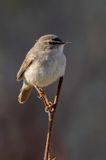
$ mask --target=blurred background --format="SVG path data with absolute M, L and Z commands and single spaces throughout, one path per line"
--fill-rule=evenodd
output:
M 19 93 L 22 83 L 16 82 L 16 74 L 27 52 L 34 44 L 36 39 L 45 34 L 51 33 L 59 35 L 63 40 L 72 41 L 72 45 L 66 46 L 64 51 L 67 58 L 67 66 L 60 100 L 56 114 L 54 127 L 52 149 L 53 147 L 53 152 L 57 157 L 58 160 L 106 160 L 106 0 L 60 0 L 56 1 L 44 0 L 46 1 L 38 0 L 0 0 L 0 160 L 38 160 L 43 159 L 44 148 L 45 144 L 47 128 L 47 114 L 44 113 L 44 110 L 35 90 L 34 89 L 29 99 L 24 105 L 20 105 L 17 101 L 17 97 Z M 46 92 L 51 100 L 55 94 L 57 83 L 47 87 Z

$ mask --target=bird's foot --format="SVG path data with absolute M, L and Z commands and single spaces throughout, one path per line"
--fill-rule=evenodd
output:
M 53 102 L 49 101 L 49 106 L 48 104 L 45 108 L 45 112 L 54 112 L 55 106 L 55 104 Z
M 39 95 L 38 98 L 40 98 L 44 104 L 45 108 L 45 112 L 53 112 L 55 107 L 55 102 L 53 102 L 49 101 L 43 89 L 41 88 L 39 88 L 39 93 L 38 91 Z

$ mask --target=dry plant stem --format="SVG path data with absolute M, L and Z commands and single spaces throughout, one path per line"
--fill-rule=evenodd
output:
M 54 117 L 58 102 L 60 94 L 61 88 L 62 87 L 63 77 L 60 77 L 59 81 L 56 95 L 54 100 L 53 107 L 52 105 L 53 110 L 48 110 L 48 129 L 46 143 L 44 155 L 44 160 L 54 160 L 51 158 L 49 158 L 52 157 L 50 150 L 51 145 L 52 131 L 53 127 Z M 50 155 L 50 157 L 48 156 Z

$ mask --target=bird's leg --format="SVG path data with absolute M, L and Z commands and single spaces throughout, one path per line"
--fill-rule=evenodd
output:
M 39 92 L 38 92 L 39 94 L 39 98 L 43 100 L 45 107 L 45 111 L 48 111 L 49 108 L 52 104 L 52 102 L 48 100 L 48 99 L 43 89 L 41 88 L 39 88 Z
M 56 106 L 57 106 L 60 95 L 61 87 L 62 87 L 63 77 L 60 77 L 57 89 L 57 92 L 53 102 L 49 101 L 43 89 L 35 85 L 34 86 L 36 89 L 39 95 L 39 97 L 42 101 L 44 105 L 45 109 L 45 112 L 49 112 L 47 111 L 53 112 L 54 111 Z
M 52 104 L 53 105 L 54 104 L 50 101 L 48 99 L 43 89 L 35 85 L 34 86 L 36 89 L 39 95 L 38 97 L 42 100 L 42 101 L 44 105 L 46 113 Z

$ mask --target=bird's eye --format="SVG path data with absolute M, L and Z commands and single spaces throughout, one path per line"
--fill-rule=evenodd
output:
M 58 44 L 57 43 L 53 41 L 52 41 L 50 42 L 49 43 L 49 44 L 54 45 Z

